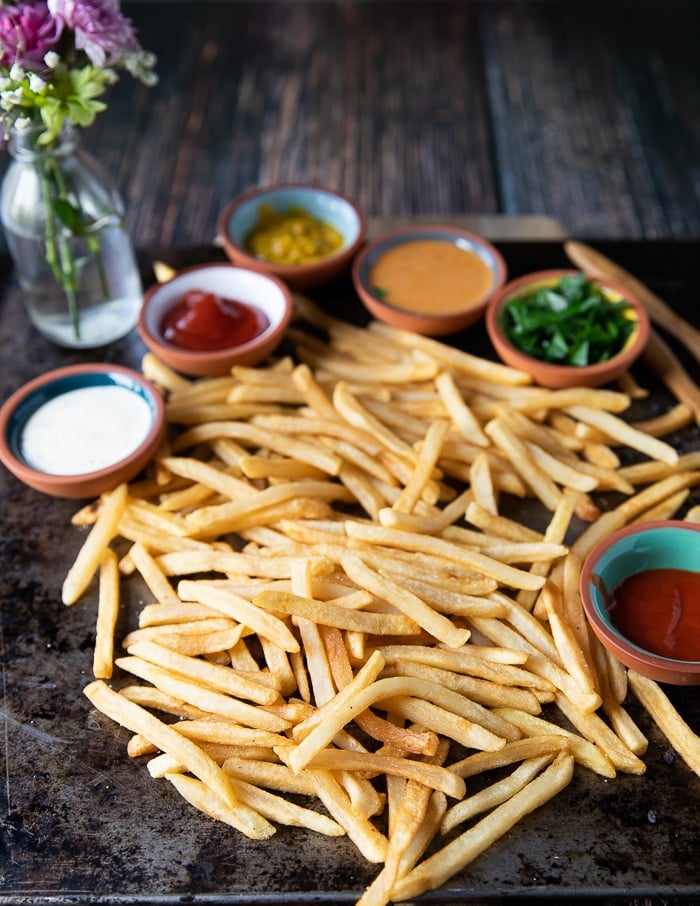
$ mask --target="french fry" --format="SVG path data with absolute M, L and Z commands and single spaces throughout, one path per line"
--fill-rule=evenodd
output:
M 566 739 L 570 750 L 577 762 L 604 777 L 613 778 L 617 775 L 615 767 L 607 754 L 598 746 L 578 734 L 557 725 L 540 717 L 531 715 L 512 709 L 499 709 L 498 713 L 517 726 L 527 736 L 543 736 L 560 735 Z
M 588 739 L 601 749 L 608 757 L 617 770 L 633 774 L 643 774 L 647 768 L 644 764 L 619 738 L 597 714 L 583 713 L 564 695 L 558 694 L 555 700 L 557 705 L 571 723 Z
M 140 733 L 161 750 L 171 755 L 177 762 L 182 764 L 197 777 L 226 804 L 234 810 L 239 803 L 229 779 L 219 766 L 200 748 L 166 724 L 157 719 L 147 711 L 109 688 L 102 680 L 95 680 L 87 685 L 83 691 L 95 708 L 116 722 L 135 733 Z
M 458 628 L 446 617 L 433 609 L 412 592 L 374 571 L 359 557 L 349 554 L 343 557 L 342 562 L 345 573 L 359 585 L 367 589 L 375 595 L 384 599 L 400 610 L 406 617 L 448 646 L 457 648 L 465 644 L 469 637 L 468 630 Z
M 345 525 L 348 536 L 354 539 L 396 547 L 405 550 L 423 552 L 440 557 L 449 562 L 453 561 L 466 567 L 480 572 L 505 584 L 520 588 L 540 588 L 545 581 L 539 577 L 533 577 L 520 570 L 494 560 L 441 539 L 429 538 L 416 533 L 404 532 L 347 521 Z
M 518 792 L 538 774 L 551 761 L 553 756 L 547 754 L 524 760 L 520 766 L 507 777 L 455 804 L 446 812 L 441 823 L 441 833 L 447 834 L 460 824 L 479 814 L 489 810 L 505 802 Z
M 211 794 L 211 790 L 201 781 L 181 773 L 169 773 L 165 776 L 185 799 L 201 811 L 218 820 L 231 825 L 251 839 L 258 840 L 267 839 L 274 834 L 275 828 L 262 815 L 238 801 L 234 806 Z
M 566 737 L 556 734 L 549 735 L 531 736 L 506 743 L 503 748 L 495 752 L 478 752 L 468 756 L 460 761 L 450 765 L 450 769 L 464 778 L 470 777 L 491 770 L 511 765 L 517 762 L 539 757 L 543 755 L 552 757 L 562 752 L 569 752 L 570 744 Z
M 62 591 L 63 604 L 69 605 L 74 604 L 83 594 L 96 571 L 103 553 L 117 533 L 117 527 L 126 504 L 128 491 L 127 485 L 123 483 L 103 499 L 96 520 L 75 559 L 64 580 Z
M 179 584 L 179 594 L 186 600 L 192 600 L 206 605 L 247 626 L 288 652 L 298 652 L 300 646 L 285 623 L 281 620 L 240 596 L 205 582 L 184 581 Z
M 442 371 L 435 379 L 435 385 L 445 408 L 455 427 L 466 440 L 479 446 L 488 446 L 488 440 L 479 422 L 464 399 L 449 371 Z
M 408 899 L 440 886 L 451 876 L 465 867 L 476 858 L 493 842 L 498 839 L 527 814 L 535 810 L 554 796 L 570 782 L 573 771 L 573 757 L 562 754 L 538 776 L 478 823 L 415 868 L 395 885 L 391 892 L 392 900 Z
M 440 455 L 442 445 L 450 424 L 445 420 L 435 420 L 430 425 L 423 441 L 420 446 L 420 450 L 413 474 L 392 507 L 398 512 L 411 513 L 422 496 L 426 485 L 432 475 Z
M 316 753 L 309 764 L 308 769 L 322 768 L 336 772 L 342 770 L 366 772 L 380 772 L 389 775 L 400 776 L 414 780 L 432 789 L 439 790 L 456 799 L 461 799 L 465 792 L 465 782 L 450 770 L 406 757 L 397 758 L 373 753 L 352 752 L 345 750 L 327 748 Z
M 176 606 L 180 604 L 179 598 L 152 556 L 138 541 L 133 545 L 129 552 L 130 558 L 156 600 L 161 603 Z
M 102 555 L 99 566 L 99 589 L 95 644 L 93 658 L 93 675 L 99 679 L 110 679 L 113 671 L 114 643 L 114 636 L 119 610 L 119 577 L 117 556 L 111 549 L 107 548 Z
M 666 738 L 693 772 L 700 776 L 700 738 L 691 729 L 681 716 L 659 684 L 633 670 L 628 670 L 628 676 L 630 685 L 632 690 Z
M 632 427 L 621 419 L 600 409 L 579 405 L 567 407 L 567 412 L 574 418 L 599 429 L 612 439 L 646 455 L 651 459 L 657 460 L 672 466 L 676 465 L 678 461 L 678 453 L 668 444 Z
M 289 722 L 262 709 L 203 686 L 135 656 L 116 658 L 115 663 L 122 669 L 131 674 L 152 683 L 164 692 L 182 700 L 210 714 L 219 714 L 245 725 L 275 732 L 288 729 Z
M 365 858 L 372 863 L 382 862 L 386 854 L 388 843 L 386 837 L 377 830 L 369 820 L 360 816 L 353 810 L 351 802 L 334 777 L 332 771 L 317 769 L 312 772 L 316 788 L 317 794 L 331 815 L 343 828 Z
M 265 611 L 281 614 L 289 614 L 319 623 L 343 629 L 377 634 L 406 635 L 415 635 L 418 630 L 418 625 L 416 621 L 404 615 L 352 610 L 329 602 L 321 602 L 284 592 L 264 591 L 254 598 L 253 605 Z
M 489 438 L 507 455 L 515 470 L 547 508 L 554 511 L 561 496 L 561 492 L 553 481 L 537 464 L 530 453 L 526 444 L 513 432 L 503 419 L 496 418 L 489 422 L 484 429 Z
M 154 642 L 143 641 L 130 644 L 126 649 L 129 654 L 147 661 L 160 667 L 195 680 L 218 691 L 264 705 L 270 705 L 278 699 L 277 690 L 257 682 L 230 668 L 211 663 L 199 658 L 190 657 L 168 649 Z

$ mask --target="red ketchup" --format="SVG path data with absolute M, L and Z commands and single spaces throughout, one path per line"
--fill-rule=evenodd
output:
M 660 656 L 682 660 L 700 660 L 700 573 L 675 568 L 655 568 L 629 576 L 612 589 L 609 595 L 608 610 L 611 621 L 627 638 L 638 646 Z
M 161 332 L 167 342 L 185 349 L 203 351 L 213 351 L 244 344 L 261 334 L 269 325 L 268 317 L 256 307 L 206 291 L 194 289 L 186 292 L 164 318 L 161 324 Z

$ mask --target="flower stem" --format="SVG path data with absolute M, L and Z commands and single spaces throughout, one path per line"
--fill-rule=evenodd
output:
M 46 163 L 46 178 L 42 180 L 46 210 L 47 236 L 47 259 L 56 280 L 62 287 L 66 295 L 75 338 L 80 340 L 80 317 L 77 300 L 77 291 L 76 268 L 72 249 L 61 224 L 56 230 L 56 224 L 54 203 L 56 199 L 66 199 L 66 188 L 60 168 L 56 160 L 50 157 Z

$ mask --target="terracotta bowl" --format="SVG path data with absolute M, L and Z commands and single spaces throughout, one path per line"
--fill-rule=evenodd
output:
M 531 375 L 536 382 L 549 388 L 560 388 L 574 386 L 598 386 L 608 383 L 630 368 L 643 351 L 648 339 L 650 327 L 648 315 L 641 303 L 626 289 L 611 282 L 591 278 L 613 301 L 624 300 L 631 306 L 631 317 L 636 321 L 636 327 L 620 352 L 605 362 L 581 367 L 545 362 L 525 354 L 512 344 L 505 334 L 500 322 L 501 314 L 506 304 L 511 300 L 545 286 L 554 286 L 563 276 L 574 275 L 581 271 L 563 269 L 541 271 L 525 275 L 507 283 L 491 299 L 486 310 L 485 321 L 488 333 L 495 350 L 505 363 Z
M 456 332 L 473 324 L 482 317 L 489 299 L 503 284 L 506 278 L 506 267 L 502 257 L 495 247 L 479 236 L 459 228 L 436 224 L 429 224 L 422 226 L 402 228 L 387 233 L 369 243 L 356 257 L 352 267 L 353 283 L 362 302 L 374 317 L 399 328 L 430 336 L 441 336 Z M 372 273 L 374 267 L 383 255 L 405 244 L 422 241 L 446 243 L 473 253 L 486 265 L 491 273 L 491 282 L 481 296 L 471 302 L 462 309 L 449 311 L 441 310 L 439 294 L 435 296 L 435 307 L 429 312 L 414 311 L 392 303 L 381 295 L 377 287 L 373 286 Z M 432 270 L 419 268 L 421 274 L 425 272 L 429 277 Z M 436 263 L 428 268 L 439 267 Z
M 184 269 L 169 281 L 155 285 L 146 292 L 137 327 L 144 342 L 157 357 L 174 369 L 189 376 L 220 376 L 229 374 L 234 365 L 253 365 L 262 361 L 275 350 L 283 338 L 292 314 L 292 300 L 289 288 L 277 278 L 226 263 L 198 265 Z M 162 331 L 162 320 L 184 294 L 192 289 L 209 292 L 256 307 L 266 315 L 269 322 L 268 328 L 255 338 L 242 344 L 211 351 L 184 349 L 165 340 Z
M 681 685 L 700 684 L 700 660 L 679 660 L 649 651 L 627 638 L 612 622 L 608 607 L 608 597 L 615 586 L 630 576 L 647 570 L 674 568 L 699 573 L 700 525 L 681 521 L 670 520 L 635 524 L 613 533 L 598 544 L 586 558 L 581 574 L 580 585 L 584 608 L 593 631 L 604 646 L 624 664 L 642 674 L 659 682 Z M 659 639 L 667 631 L 660 621 L 658 627 Z M 689 604 L 700 610 L 700 599 L 694 598 Z
M 232 263 L 278 277 L 293 289 L 303 290 L 329 283 L 346 271 L 364 240 L 366 225 L 363 213 L 350 199 L 330 189 L 313 185 L 290 183 L 252 189 L 229 202 L 219 216 L 218 233 L 226 253 Z M 313 217 L 335 228 L 344 239 L 340 250 L 317 261 L 306 264 L 278 264 L 261 259 L 246 250 L 246 239 L 258 223 L 262 204 L 282 213 L 292 208 L 300 208 Z
M 134 478 L 152 459 L 161 441 L 165 427 L 165 411 L 161 395 L 145 378 L 130 369 L 115 365 L 96 363 L 70 366 L 51 371 L 27 383 L 10 396 L 0 410 L 0 460 L 20 480 L 34 489 L 55 497 L 72 498 L 94 497 Z M 98 413 L 85 417 L 86 396 L 106 391 L 108 395 L 89 405 L 99 407 Z M 62 411 L 50 421 L 39 425 L 34 417 L 42 408 L 44 415 L 59 405 Z M 119 428 L 118 411 L 134 431 L 132 435 Z M 91 449 L 94 442 L 94 459 L 85 459 L 82 454 Z M 108 449 L 104 453 L 98 452 L 98 440 Z M 80 463 L 94 462 L 83 471 Z M 79 450 L 80 461 L 76 457 L 76 446 Z

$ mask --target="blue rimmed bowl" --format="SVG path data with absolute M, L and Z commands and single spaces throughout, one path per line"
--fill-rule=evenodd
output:
M 234 264 L 278 277 L 293 289 L 307 289 L 328 283 L 345 272 L 365 239 L 366 223 L 363 213 L 355 203 L 341 193 L 325 187 L 300 183 L 286 183 L 277 185 L 256 187 L 235 198 L 224 207 L 218 219 L 218 235 L 228 257 Z M 292 209 L 300 209 L 314 218 L 336 229 L 342 237 L 342 244 L 338 250 L 316 261 L 299 264 L 282 264 L 259 258 L 247 250 L 247 239 L 258 224 L 263 206 L 267 206 L 276 212 L 285 213 Z
M 658 652 L 668 651 L 668 641 L 661 645 L 669 630 L 669 621 L 664 619 L 655 620 L 653 631 L 659 636 L 645 642 L 645 647 L 625 635 L 618 627 L 611 616 L 614 606 L 614 590 L 627 579 L 650 570 L 680 570 L 691 573 L 691 579 L 700 585 L 700 525 L 678 520 L 668 520 L 634 524 L 611 534 L 596 545 L 586 558 L 581 574 L 580 587 L 584 608 L 593 631 L 603 645 L 623 664 L 656 681 L 680 685 L 700 685 L 700 659 L 678 659 Z M 674 606 L 692 609 L 682 616 L 700 646 L 700 633 L 696 630 L 700 619 L 700 595 L 686 595 Z M 677 611 L 671 621 L 682 618 Z M 673 631 L 684 632 L 680 624 Z
M 61 498 L 83 498 L 96 496 L 134 478 L 152 459 L 161 441 L 165 428 L 165 408 L 160 393 L 139 373 L 123 366 L 96 363 L 69 366 L 49 372 L 27 383 L 12 394 L 0 409 L 0 460 L 19 480 L 42 493 Z

